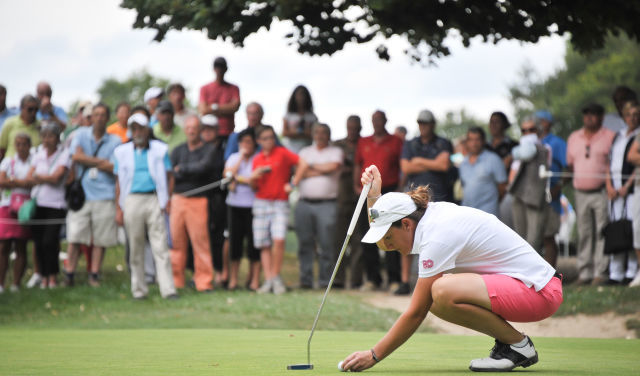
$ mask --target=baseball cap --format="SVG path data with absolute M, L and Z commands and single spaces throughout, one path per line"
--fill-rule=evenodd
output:
M 435 118 L 433 114 L 430 110 L 425 109 L 425 110 L 420 111 L 417 120 L 418 123 L 435 123 Z
M 169 112 L 173 113 L 174 111 L 173 105 L 172 105 L 170 101 L 166 100 L 162 100 L 164 101 L 160 101 L 156 109 L 159 113 L 164 112 Z
M 202 125 L 212 127 L 216 127 L 219 125 L 217 116 L 210 114 L 208 114 L 201 117 L 201 121 Z
M 130 126 L 134 123 L 135 123 L 142 126 L 149 126 L 149 123 L 148 119 L 144 114 L 140 113 L 135 113 L 128 118 L 127 125 Z
M 227 63 L 225 58 L 223 57 L 218 57 L 214 59 L 213 65 L 214 69 L 216 67 L 227 68 Z
M 603 115 L 604 113 L 604 108 L 602 105 L 595 103 L 590 103 L 583 107 L 582 112 L 584 114 L 590 113 L 588 114 Z
M 370 224 L 370 228 L 362 239 L 362 242 L 369 243 L 376 243 L 385 235 L 393 223 L 411 214 L 417 210 L 417 206 L 408 194 L 397 192 L 390 192 L 380 197 L 369 210 Z
M 146 90 L 143 98 L 145 103 L 147 103 L 150 99 L 157 98 L 163 95 L 165 91 L 161 88 L 157 87 L 150 87 L 150 88 Z
M 92 115 L 93 107 L 93 106 L 91 102 L 87 102 L 81 107 L 83 107 L 82 114 L 83 117 L 87 117 Z
M 551 113 L 547 110 L 539 110 L 535 112 L 534 116 L 538 119 L 542 119 L 547 121 L 550 123 L 554 122 L 553 121 L 553 117 Z

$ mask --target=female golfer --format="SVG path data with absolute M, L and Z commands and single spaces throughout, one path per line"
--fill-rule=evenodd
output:
M 381 176 L 376 166 L 372 165 L 363 172 L 361 179 L 363 185 L 372 182 L 368 197 L 370 227 L 362 242 L 377 243 L 382 250 L 397 250 L 404 255 L 419 254 L 419 276 L 409 308 L 403 313 L 385 336 L 370 350 L 352 353 L 343 362 L 342 369 L 356 371 L 368 369 L 388 356 L 411 336 L 430 312 L 447 321 L 487 334 L 496 340 L 488 358 L 471 360 L 470 369 L 474 371 L 509 371 L 518 366 L 527 367 L 538 362 L 538 355 L 530 338 L 518 331 L 506 321 L 523 322 L 539 321 L 552 315 L 562 302 L 561 276 L 524 240 L 494 216 L 475 209 L 444 202 L 430 202 L 428 187 L 419 187 L 407 193 L 392 192 L 380 197 Z

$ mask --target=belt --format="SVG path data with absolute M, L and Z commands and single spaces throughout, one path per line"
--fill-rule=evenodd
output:
M 601 186 L 601 187 L 593 189 L 587 190 L 575 189 L 578 191 L 582 193 L 597 193 L 601 192 L 604 188 L 604 186 Z
M 156 194 L 156 192 L 154 189 L 153 191 L 143 192 L 131 192 L 131 194 L 143 195 L 147 195 Z
M 336 202 L 336 200 L 335 198 L 329 199 L 313 199 L 303 198 L 300 200 L 313 204 L 318 204 L 323 203 Z

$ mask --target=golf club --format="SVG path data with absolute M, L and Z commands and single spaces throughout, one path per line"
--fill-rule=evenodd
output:
M 369 191 L 371 187 L 371 183 L 364 186 L 360 195 L 348 229 L 347 233 L 337 260 L 331 277 L 311 329 L 307 344 L 307 364 L 296 364 L 287 366 L 287 370 L 310 370 L 314 368 L 310 361 L 310 344 L 327 296 L 331 288 L 351 236 L 355 228 L 363 205 L 367 197 Z

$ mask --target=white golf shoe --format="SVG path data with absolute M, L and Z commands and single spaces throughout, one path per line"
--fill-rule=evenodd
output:
M 473 371 L 482 372 L 501 372 L 510 371 L 517 367 L 521 366 L 526 368 L 538 362 L 538 355 L 530 338 L 526 337 L 527 341 L 525 345 L 520 347 L 503 343 L 497 340 L 488 358 L 475 359 L 471 361 L 469 368 Z
M 640 287 L 640 272 L 638 272 L 635 277 L 629 284 L 628 286 L 631 287 Z

